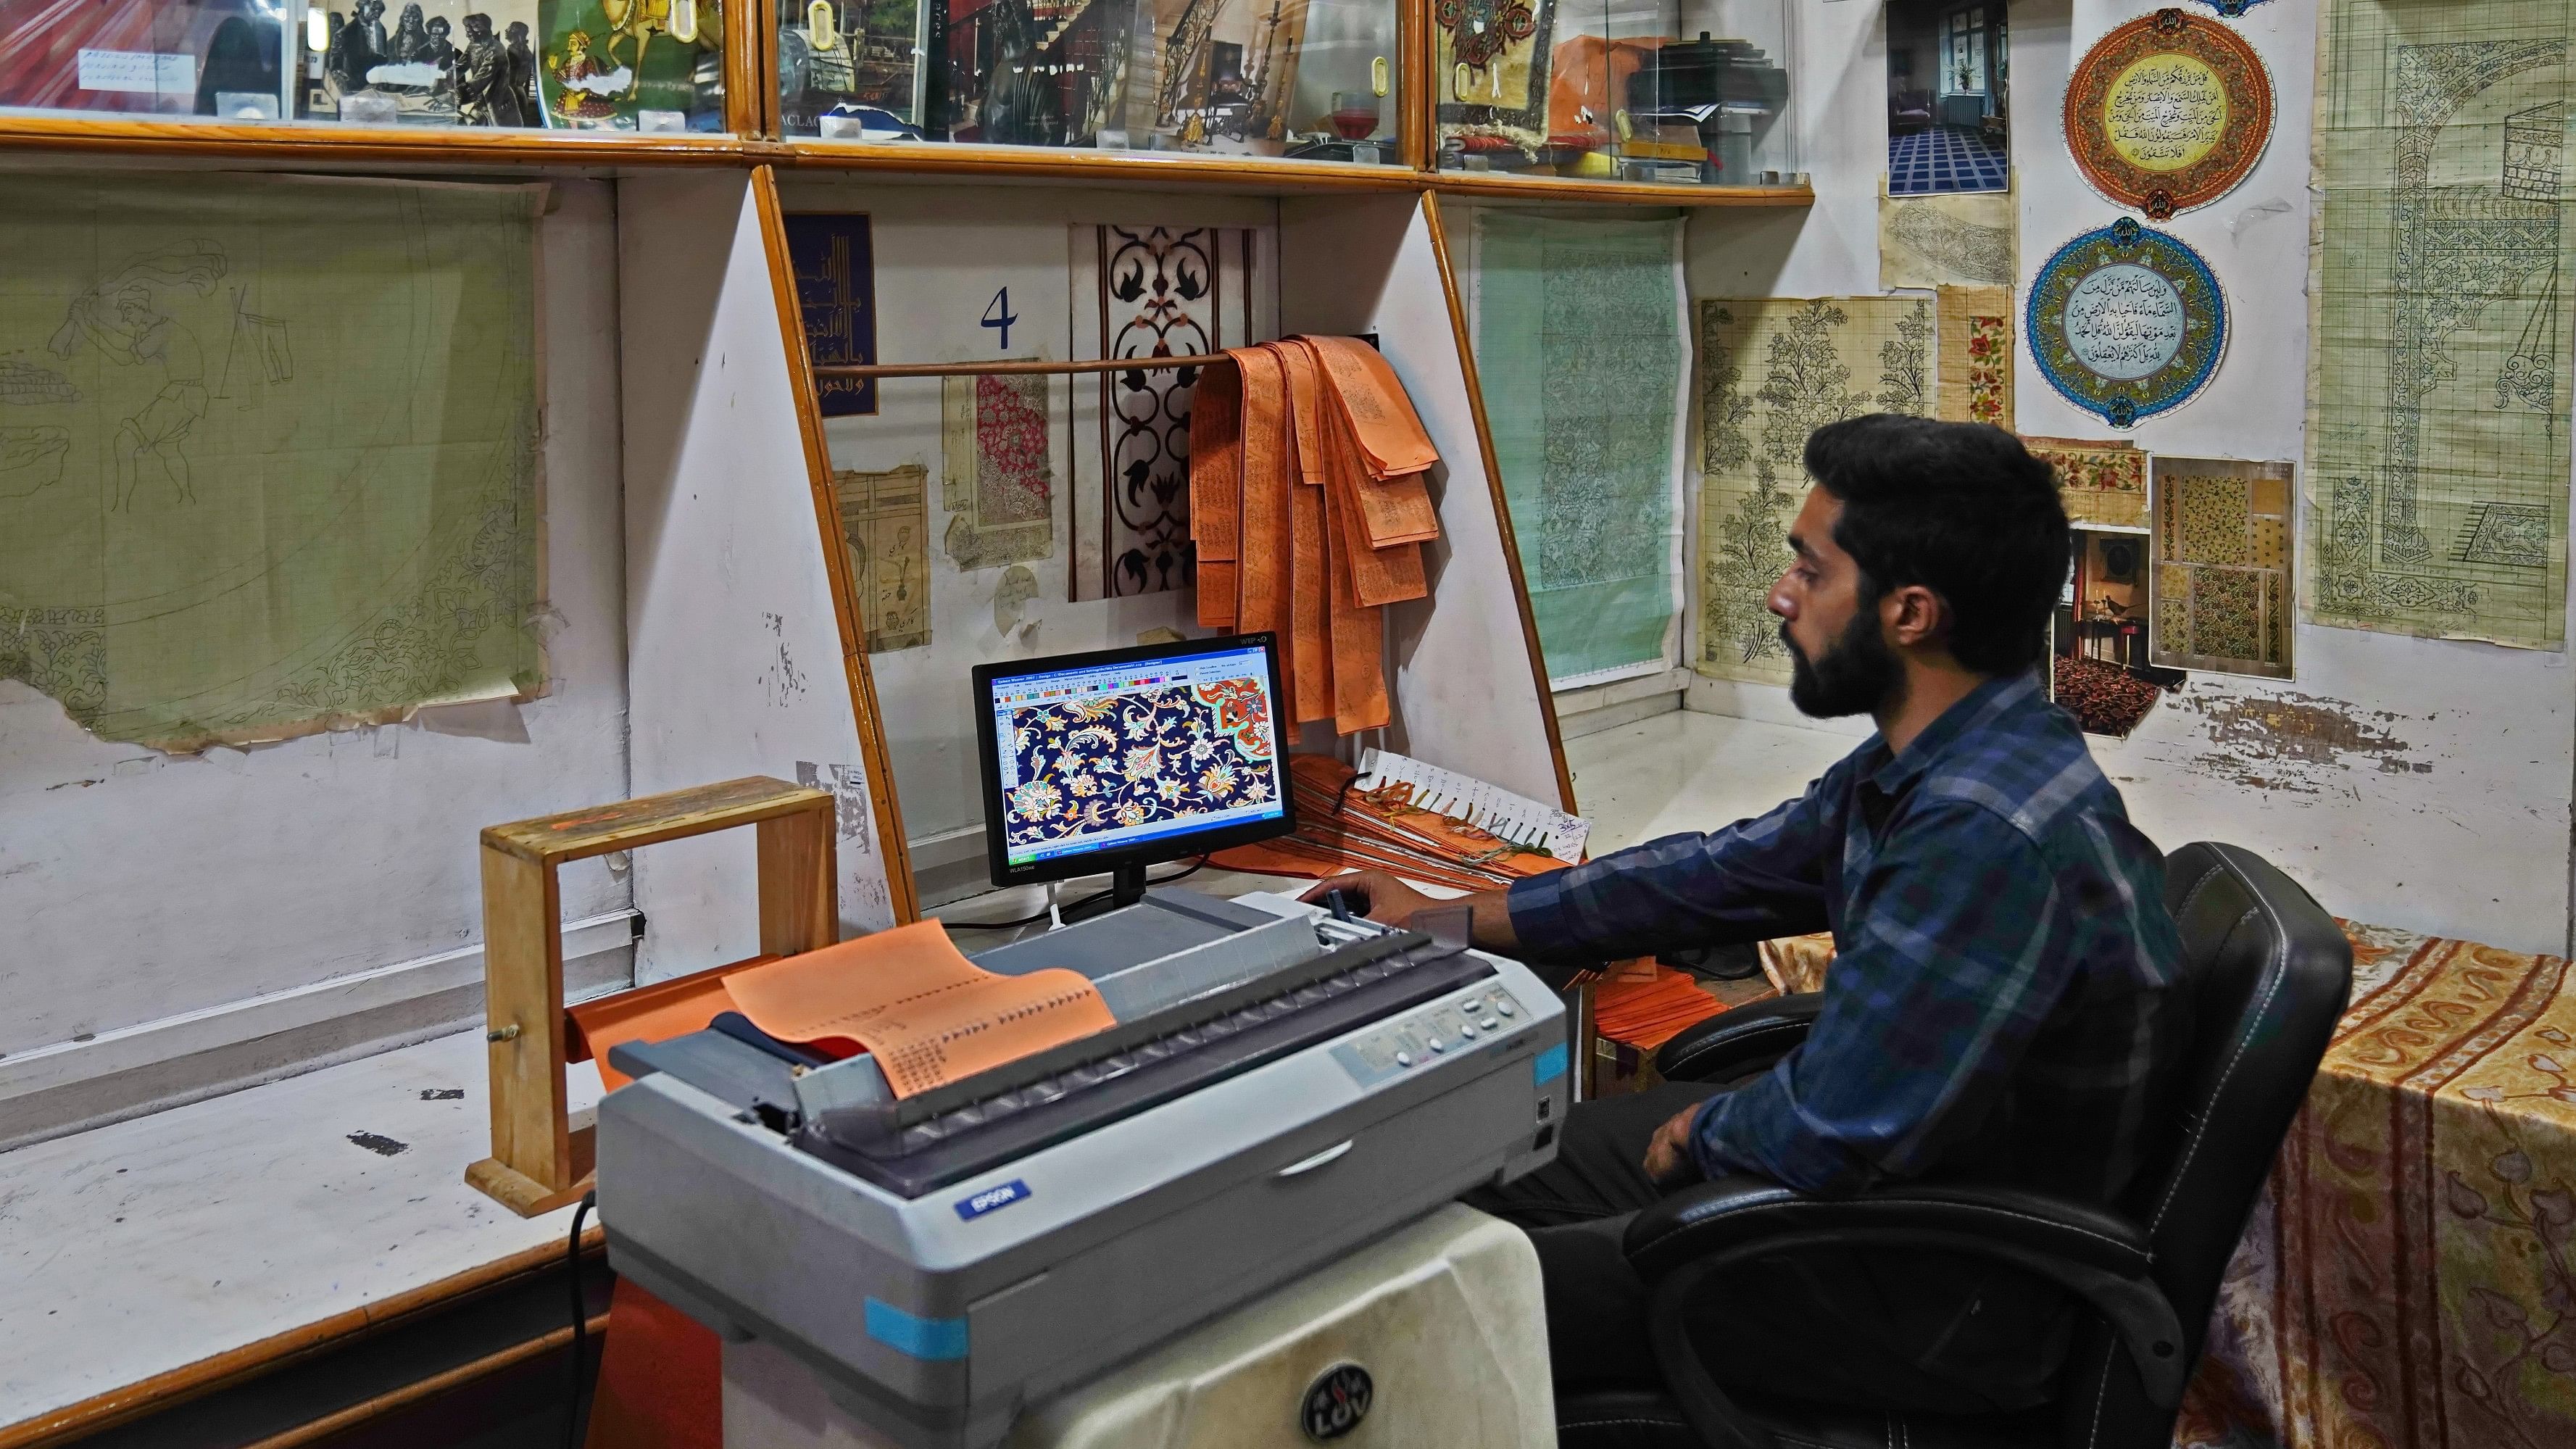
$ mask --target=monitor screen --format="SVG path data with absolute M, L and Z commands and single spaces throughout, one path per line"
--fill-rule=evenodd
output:
M 985 716 L 979 721 L 996 881 L 1051 879 L 1106 868 L 1107 858 L 1169 860 L 1282 832 L 1291 826 L 1275 705 L 1279 686 L 1275 644 L 1270 635 L 1247 635 L 979 667 L 976 676 Z

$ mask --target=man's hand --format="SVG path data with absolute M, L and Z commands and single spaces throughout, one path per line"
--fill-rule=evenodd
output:
M 1300 901 L 1325 905 L 1328 894 L 1338 890 L 1352 909 L 1373 922 L 1404 927 L 1415 912 L 1442 902 L 1410 887 L 1389 873 L 1374 870 L 1348 873 L 1325 879 L 1301 894 Z
M 1699 1176 L 1699 1169 L 1689 1150 L 1694 1123 L 1705 1102 L 1684 1109 L 1658 1127 L 1650 1142 L 1643 1164 L 1647 1176 L 1657 1187 L 1669 1189 L 1683 1185 Z

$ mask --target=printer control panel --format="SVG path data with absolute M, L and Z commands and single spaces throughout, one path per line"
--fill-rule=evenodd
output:
M 1451 1055 L 1470 1052 L 1491 1040 L 1505 1038 L 1526 1021 L 1525 1013 L 1505 987 L 1492 983 L 1470 997 L 1435 1003 L 1383 1023 L 1363 1035 L 1335 1046 L 1332 1054 L 1360 1086 L 1366 1088 L 1428 1066 Z

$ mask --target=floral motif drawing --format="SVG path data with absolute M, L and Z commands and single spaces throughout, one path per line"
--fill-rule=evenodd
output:
M 1188 524 L 1188 443 L 1190 406 L 1199 374 L 1195 367 L 1102 373 L 1097 384 L 1098 442 L 1086 433 L 1082 447 L 1098 455 L 1081 463 L 1073 513 L 1079 537 L 1075 593 L 1082 598 L 1146 594 L 1188 588 L 1196 581 Z M 1077 320 L 1076 355 L 1132 358 L 1206 355 L 1237 341 L 1228 331 L 1242 326 L 1241 268 L 1247 234 L 1235 229 L 1100 226 L 1079 228 L 1078 247 L 1096 248 L 1096 270 L 1077 280 L 1077 306 L 1093 313 Z M 1078 250 L 1076 265 L 1090 270 Z
M 1713 676 L 1781 683 L 1790 676 L 1789 658 L 1766 606 L 1769 590 L 1789 561 L 1784 530 L 1804 488 L 1801 460 L 1808 435 L 1824 424 L 1878 410 L 1922 415 L 1929 411 L 1931 304 L 1917 298 L 1703 299 L 1700 312 L 1703 493 L 1701 559 L 1703 598 L 1696 668 Z M 1877 387 L 1854 384 L 1874 376 Z
M 1090 700 L 1070 700 L 1017 708 L 1009 721 L 1015 781 L 1006 791 L 1006 834 L 1010 845 L 1034 845 L 1080 833 L 1145 825 L 1267 801 L 1274 797 L 1273 733 L 1263 681 L 1240 679 Z

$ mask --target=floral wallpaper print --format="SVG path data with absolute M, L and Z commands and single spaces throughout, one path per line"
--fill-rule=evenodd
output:
M 1007 792 L 1006 835 L 1010 846 L 1038 845 L 1081 833 L 1146 825 L 1263 802 L 1273 797 L 1273 727 L 1262 683 L 1248 678 L 1105 698 L 1026 706 L 1013 712 L 1011 743 L 1020 783 Z
M 2014 426 L 2012 372 L 2011 291 L 2009 287 L 1945 286 L 1937 289 L 1938 385 L 1935 415 L 1945 420 L 1986 423 L 2009 430 Z

